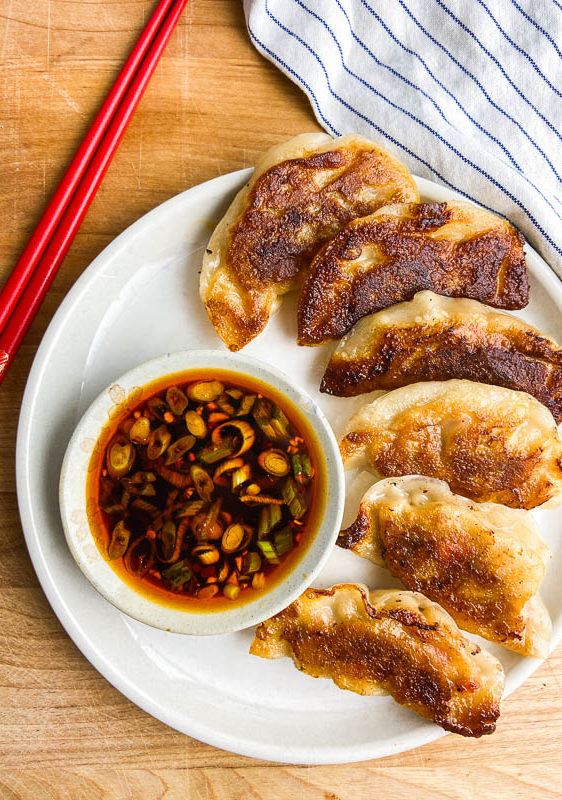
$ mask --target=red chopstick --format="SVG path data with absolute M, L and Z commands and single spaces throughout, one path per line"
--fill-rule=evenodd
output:
M 10 277 L 0 294 L 0 383 L 32 322 L 97 190 L 140 99 L 188 0 L 161 0 L 103 105 Z
M 90 128 L 74 157 L 67 171 L 49 203 L 40 221 L 0 293 L 0 331 L 3 329 L 52 234 L 59 222 L 66 207 L 116 110 L 123 98 L 155 35 L 171 5 L 174 0 L 161 0 L 132 51 L 116 81 L 103 103 Z

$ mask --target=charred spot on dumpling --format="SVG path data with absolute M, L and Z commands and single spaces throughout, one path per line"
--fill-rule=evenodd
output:
M 443 380 L 459 378 L 502 386 L 530 393 L 551 411 L 557 423 L 562 422 L 562 350 L 557 343 L 514 316 L 496 311 L 474 300 L 443 297 L 428 290 L 417 294 L 414 299 L 368 316 L 358 322 L 333 353 L 322 380 L 321 391 L 340 396 L 353 396 L 378 389 L 389 390 L 422 380 Z
M 371 523 L 370 516 L 364 508 L 360 508 L 359 513 L 352 525 L 340 532 L 337 541 L 337 545 L 344 549 L 352 549 L 369 534 Z
M 461 628 L 528 656 L 543 657 L 548 653 L 551 625 L 548 613 L 538 594 L 551 555 L 531 514 L 494 503 L 474 503 L 453 493 L 444 481 L 417 475 L 378 481 L 363 495 L 356 521 L 339 535 L 338 544 L 349 547 L 358 555 L 386 568 L 410 590 L 420 592 L 430 599 L 441 604 Z
M 419 290 L 430 289 L 446 296 L 474 298 L 497 308 L 523 308 L 528 302 L 528 282 L 522 236 L 506 221 L 479 208 L 459 203 L 418 203 L 389 206 L 361 219 L 353 220 L 317 253 L 309 269 L 299 298 L 298 319 L 298 340 L 300 344 L 313 345 L 342 336 L 362 317 L 413 297 Z
M 221 339 L 233 350 L 243 347 L 264 328 L 281 295 L 299 286 L 304 272 L 320 247 L 353 219 L 369 214 L 383 205 L 394 202 L 412 202 L 419 198 L 414 181 L 406 168 L 395 157 L 367 139 L 354 135 L 332 139 L 326 135 L 304 135 L 290 141 L 266 154 L 258 164 L 251 180 L 237 196 L 211 238 L 209 249 L 213 253 L 205 255 L 201 281 L 201 297 Z M 219 297 L 223 302 L 220 312 L 217 303 Z
M 370 591 L 362 584 L 339 584 L 327 590 L 308 590 L 289 607 L 258 627 L 250 652 L 267 659 L 289 654 L 298 668 L 312 677 L 331 678 L 338 687 L 366 695 L 389 692 L 397 702 L 436 722 L 446 729 L 467 736 L 480 736 L 494 731 L 503 685 L 503 671 L 498 661 L 469 642 L 458 629 L 453 620 L 441 607 L 417 593 L 395 590 Z
M 491 501 L 517 508 L 533 508 L 547 502 L 559 503 L 562 496 L 561 443 L 553 417 L 547 409 L 527 393 L 465 380 L 417 383 L 386 393 L 360 409 L 347 424 L 347 431 L 340 440 L 340 450 L 346 469 L 367 464 L 381 477 L 421 474 L 447 481 L 453 491 L 480 502 Z
M 316 250 L 352 219 L 367 214 L 381 203 L 381 192 L 369 193 L 368 186 L 389 184 L 384 194 L 400 198 L 409 193 L 402 191 L 391 183 L 396 177 L 386 163 L 386 155 L 377 150 L 355 150 L 344 148 L 296 159 L 290 159 L 274 166 L 259 178 L 249 193 L 247 209 L 233 226 L 226 255 L 227 264 L 235 273 L 242 286 L 252 289 L 265 285 L 294 279 L 309 263 Z

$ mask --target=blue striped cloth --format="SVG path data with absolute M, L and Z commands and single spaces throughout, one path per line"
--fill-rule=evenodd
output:
M 248 30 L 255 47 L 307 93 L 319 123 L 332 135 L 356 131 L 380 142 L 406 163 L 412 172 L 435 181 L 510 219 L 562 277 L 562 0 L 244 0 Z

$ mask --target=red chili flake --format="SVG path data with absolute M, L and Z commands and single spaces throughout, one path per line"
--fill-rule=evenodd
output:
M 189 453 L 188 456 L 189 461 L 193 461 L 192 462 L 196 460 L 196 457 L 194 453 Z

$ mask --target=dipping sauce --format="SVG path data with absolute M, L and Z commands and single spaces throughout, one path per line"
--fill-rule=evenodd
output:
M 303 556 L 317 529 L 324 506 L 326 468 L 311 427 L 299 410 L 273 388 L 247 376 L 220 370 L 203 373 L 198 370 L 168 376 L 135 391 L 117 410 L 99 438 L 91 460 L 87 486 L 89 523 L 100 551 L 124 581 L 152 600 L 174 607 L 218 610 L 251 600 L 279 583 Z

